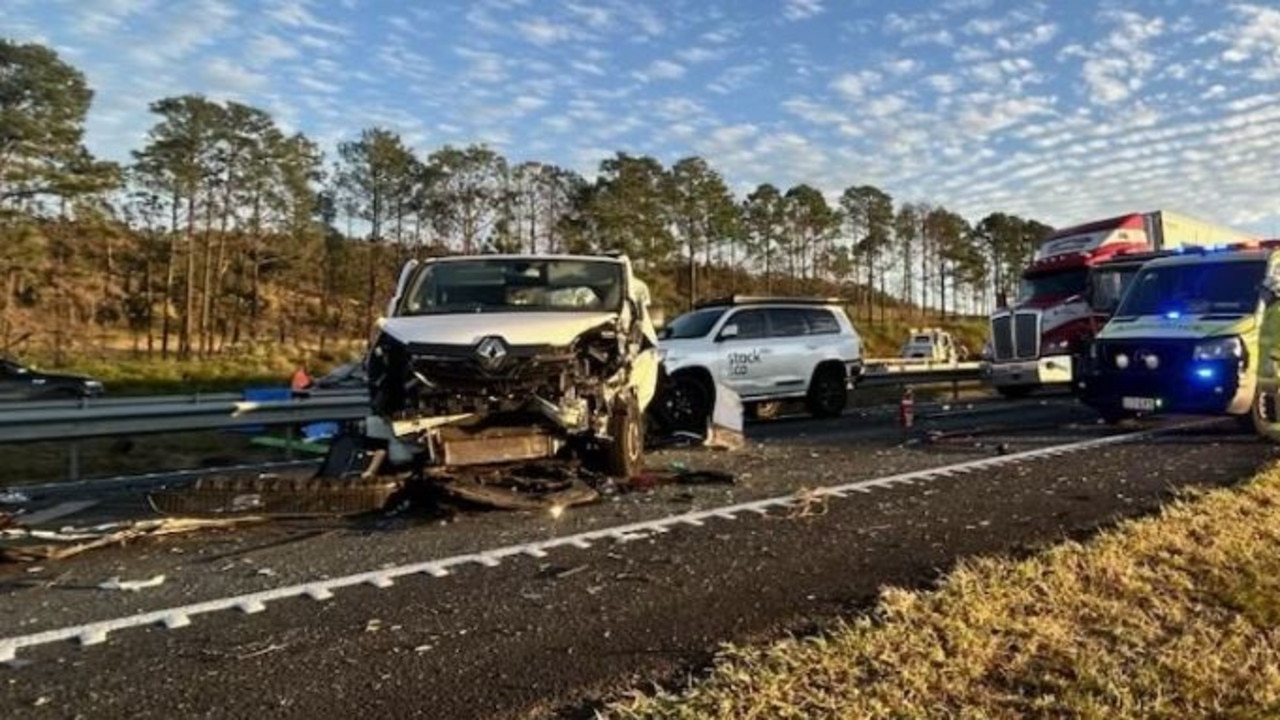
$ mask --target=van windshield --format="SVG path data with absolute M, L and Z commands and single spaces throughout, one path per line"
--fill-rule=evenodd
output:
M 1117 312 L 1117 317 L 1133 317 L 1145 315 L 1163 315 L 1173 317 L 1196 314 L 1245 314 L 1255 312 L 1259 299 L 1259 288 L 1265 274 L 1266 260 L 1260 259 L 1245 261 L 1228 261 L 1148 267 L 1141 271 L 1124 297 Z
M 572 259 L 510 258 L 455 260 L 427 264 L 419 271 L 406 291 L 400 314 L 417 315 L 477 312 L 553 311 L 560 312 L 617 312 L 621 308 L 624 290 L 623 267 L 620 263 Z

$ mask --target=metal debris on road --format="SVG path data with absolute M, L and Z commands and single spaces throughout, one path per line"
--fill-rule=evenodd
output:
M 148 495 L 148 501 L 159 514 L 188 516 L 220 516 L 250 514 L 259 516 L 294 517 L 348 515 L 380 510 L 402 485 L 396 478 L 346 479 L 262 474 L 248 477 L 224 476 L 202 478 L 189 486 L 156 491 Z
M 46 560 L 62 560 L 90 550 L 127 543 L 131 540 L 217 528 L 224 528 L 248 522 L 261 522 L 263 517 L 243 517 L 212 520 L 195 518 L 172 518 L 124 523 L 111 523 L 90 528 L 70 528 L 55 532 L 21 528 L 11 528 L 0 531 L 0 562 L 36 562 Z
M 164 573 L 145 580 L 123 581 L 117 577 L 113 577 L 103 583 L 99 584 L 99 588 L 104 590 L 134 592 L 145 589 L 157 587 L 165 583 L 166 577 Z

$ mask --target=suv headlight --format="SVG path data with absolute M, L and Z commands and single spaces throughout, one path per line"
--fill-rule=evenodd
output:
M 1207 340 L 1196 344 L 1193 351 L 1193 361 L 1210 361 L 1234 358 L 1238 359 L 1244 356 L 1244 346 L 1238 335 Z
M 1046 352 L 1053 353 L 1066 352 L 1070 346 L 1070 341 L 1065 338 L 1060 339 L 1048 342 L 1045 347 Z

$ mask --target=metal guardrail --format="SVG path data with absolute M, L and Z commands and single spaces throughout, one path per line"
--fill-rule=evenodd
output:
M 857 383 L 857 387 L 878 387 L 941 384 L 952 383 L 954 388 L 961 382 L 972 382 L 980 379 L 982 363 L 976 361 L 962 362 L 950 362 L 919 358 L 872 358 L 864 360 L 863 371 Z
M 368 413 L 368 399 L 366 393 L 320 393 L 304 399 L 280 401 L 246 401 L 235 395 L 210 401 L 205 397 L 199 402 L 168 400 L 146 403 L 77 405 L 73 403 L 59 407 L 24 407 L 0 410 L 0 444 L 50 440 L 72 440 L 123 435 L 230 429 L 245 427 L 347 420 L 365 417 Z
M 173 394 L 145 396 L 111 396 L 92 398 L 0 402 L 0 416 L 13 412 L 44 410 L 157 406 L 162 405 L 192 405 L 235 402 L 244 400 L 244 392 L 223 392 L 217 393 Z M 366 391 L 362 389 L 327 389 L 311 391 L 309 396 L 319 398 L 348 397 L 366 397 Z

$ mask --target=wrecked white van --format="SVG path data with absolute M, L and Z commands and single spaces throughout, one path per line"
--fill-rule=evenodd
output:
M 385 317 L 378 322 L 367 363 L 373 414 L 365 422 L 365 436 L 380 446 L 374 461 L 422 468 L 472 466 L 534 460 L 576 453 L 601 472 L 624 478 L 638 472 L 644 447 L 644 414 L 655 393 L 659 369 L 656 335 L 649 315 L 648 287 L 634 276 L 628 258 L 615 256 L 529 255 L 482 255 L 439 258 L 405 265 Z

